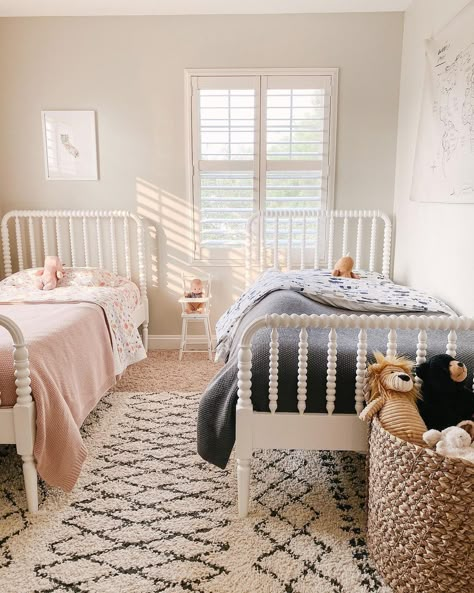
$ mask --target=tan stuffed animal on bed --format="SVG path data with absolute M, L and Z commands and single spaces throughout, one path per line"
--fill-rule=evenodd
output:
M 418 411 L 416 402 L 419 397 L 419 388 L 413 381 L 412 377 L 413 363 L 406 358 L 393 356 L 385 356 L 379 352 L 374 353 L 376 362 L 369 366 L 367 372 L 367 400 L 368 404 L 361 413 L 359 417 L 363 420 L 370 421 L 374 415 L 378 413 L 380 422 L 383 428 L 395 436 L 405 441 L 426 447 L 423 435 L 427 429 L 425 424 Z
M 354 262 L 353 258 L 348 255 L 342 257 L 337 261 L 333 270 L 332 275 L 336 277 L 342 277 L 349 278 L 360 279 L 360 276 L 356 274 L 352 271 L 354 266 Z

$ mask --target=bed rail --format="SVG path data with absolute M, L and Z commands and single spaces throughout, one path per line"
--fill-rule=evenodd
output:
M 374 329 L 387 329 L 386 355 L 397 355 L 397 331 L 402 330 L 418 330 L 416 349 L 416 365 L 420 364 L 426 360 L 429 330 L 443 330 L 447 332 L 446 353 L 456 358 L 457 331 L 474 331 L 474 318 L 463 317 L 400 315 L 324 315 L 271 314 L 256 320 L 243 332 L 238 357 L 238 399 L 236 413 L 236 447 L 239 507 L 240 517 L 247 516 L 250 478 L 250 464 L 253 450 L 261 448 L 290 449 L 332 449 L 361 451 L 367 448 L 367 437 L 365 424 L 356 417 L 364 407 L 364 390 L 368 353 L 368 331 Z M 359 329 L 355 369 L 354 414 L 335 414 L 337 362 L 337 331 L 350 328 Z M 308 353 L 308 329 L 328 329 L 326 373 L 326 413 L 306 413 Z M 297 384 L 297 413 L 278 413 L 279 369 L 279 331 L 282 327 L 299 329 Z M 266 328 L 271 330 L 269 349 L 269 387 L 268 396 L 270 412 L 254 412 L 251 399 L 252 389 L 252 338 L 258 331 Z
M 146 301 L 147 293 L 144 238 L 142 221 L 138 216 L 127 211 L 119 210 L 104 211 L 100 210 L 14 210 L 5 214 L 1 223 L 1 229 L 5 276 L 11 275 L 14 270 L 22 270 L 26 267 L 42 266 L 45 255 L 58 255 L 64 264 L 70 266 L 89 266 L 108 267 L 114 272 L 136 281 L 140 288 L 142 299 Z M 136 257 L 138 262 L 135 268 L 132 263 Z M 136 254 L 131 247 L 136 246 Z M 15 237 L 12 245 L 11 237 Z
M 245 253 L 246 269 L 246 285 L 250 285 L 254 275 L 269 267 L 276 269 L 332 268 L 336 260 L 350 251 L 355 261 L 355 269 L 365 268 L 372 272 L 377 271 L 390 278 L 392 225 L 389 216 L 380 210 L 359 210 L 277 209 L 258 213 L 251 217 L 247 226 Z M 378 238 L 378 230 L 382 226 L 382 244 Z
M 264 328 L 271 329 L 269 377 L 269 404 L 271 413 L 275 413 L 278 405 L 278 360 L 279 344 L 278 329 L 283 328 L 300 329 L 298 351 L 298 409 L 300 414 L 304 414 L 306 407 L 307 363 L 308 359 L 308 329 L 328 329 L 326 409 L 329 416 L 333 413 L 335 406 L 336 371 L 337 365 L 337 329 L 359 329 L 357 348 L 357 363 L 355 371 L 356 384 L 355 391 L 355 412 L 360 413 L 364 405 L 363 386 L 367 361 L 367 329 L 387 329 L 387 355 L 397 355 L 397 330 L 419 330 L 416 352 L 416 365 L 426 361 L 427 345 L 427 330 L 448 330 L 446 353 L 456 357 L 457 331 L 474 330 L 474 318 L 466 317 L 399 315 L 324 315 L 271 314 L 257 320 L 248 327 L 242 336 L 238 360 L 239 399 L 238 408 L 248 409 L 251 404 L 251 379 L 252 339 L 256 332 Z

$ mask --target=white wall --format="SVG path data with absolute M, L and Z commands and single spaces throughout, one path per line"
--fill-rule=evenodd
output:
M 336 208 L 380 208 L 391 212 L 393 203 L 398 103 L 403 17 L 401 13 L 284 15 L 178 17 L 0 18 L 0 206 L 3 211 L 13 208 L 126 208 L 146 216 L 153 223 L 160 223 L 158 256 L 149 264 L 152 273 L 151 310 L 151 334 L 179 334 L 180 326 L 177 301 L 180 272 L 189 262 L 188 211 L 185 177 L 184 68 L 269 67 L 340 67 L 336 193 Z M 100 178 L 98 182 L 46 182 L 44 177 L 40 111 L 55 109 L 92 109 L 97 111 Z M 243 270 L 235 268 L 214 268 L 213 272 L 214 320 L 243 289 Z
M 426 290 L 442 298 L 463 314 L 474 315 L 474 277 L 471 272 L 474 247 L 474 204 L 463 204 L 417 203 L 409 199 L 422 94 L 425 63 L 424 58 L 424 41 L 450 21 L 470 0 L 414 0 L 405 17 L 401 81 L 400 86 L 400 102 L 395 197 L 396 231 L 395 260 L 395 280 Z

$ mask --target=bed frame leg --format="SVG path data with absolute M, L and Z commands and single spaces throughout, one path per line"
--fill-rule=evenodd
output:
M 142 326 L 142 337 L 143 345 L 146 351 L 148 352 L 148 322 L 144 322 Z
M 36 412 L 35 403 L 31 395 L 30 377 L 28 357 L 28 353 L 21 333 L 15 340 L 14 360 L 17 401 L 13 408 L 13 420 L 17 453 L 22 457 L 23 465 L 23 471 L 28 508 L 31 513 L 37 512 L 38 508 L 37 473 L 34 457 L 34 445 L 36 434 Z
M 33 455 L 22 455 L 23 467 L 23 472 L 28 509 L 29 513 L 36 513 L 38 510 L 38 493 L 37 474 L 36 467 Z
M 250 479 L 250 459 L 237 459 L 237 472 L 238 494 L 238 502 L 239 518 L 245 518 L 248 514 Z

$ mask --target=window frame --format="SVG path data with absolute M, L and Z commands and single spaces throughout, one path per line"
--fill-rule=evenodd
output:
M 194 186 L 195 179 L 193 162 L 195 139 L 198 132 L 195 127 L 193 89 L 193 79 L 197 77 L 259 77 L 261 83 L 262 77 L 282 76 L 280 77 L 325 76 L 330 77 L 329 134 L 327 172 L 327 190 L 322 197 L 321 210 L 331 210 L 334 204 L 336 148 L 337 133 L 338 89 L 339 68 L 259 68 L 227 69 L 197 69 L 193 68 L 185 69 L 184 75 L 185 89 L 185 140 L 186 162 L 186 185 L 187 197 L 192 215 L 191 220 L 192 264 L 204 266 L 240 266 L 244 264 L 244 249 L 241 256 L 231 255 L 231 247 L 226 257 L 210 257 L 203 258 L 201 253 L 199 221 L 200 211 L 200 201 L 197 197 Z M 260 139 L 263 121 L 266 129 L 266 99 L 259 83 L 260 95 L 256 96 L 256 107 L 259 111 L 257 119 L 259 125 L 255 134 L 255 145 L 263 149 L 257 152 L 254 164 L 258 181 L 254 186 L 255 210 L 254 214 L 262 211 L 262 201 L 265 191 L 266 177 L 261 174 L 263 162 L 263 172 L 267 170 L 264 161 L 266 161 L 266 138 Z

